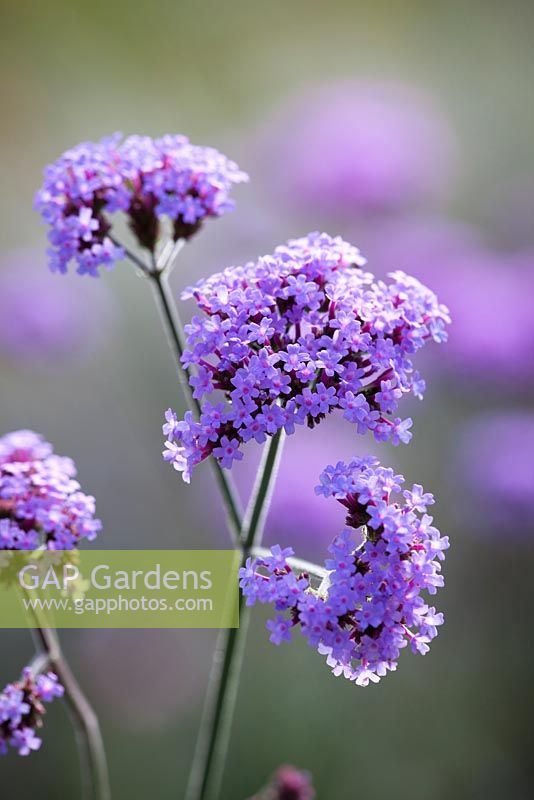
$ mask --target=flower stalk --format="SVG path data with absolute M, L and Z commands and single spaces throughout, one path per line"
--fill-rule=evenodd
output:
M 216 800 L 219 794 L 228 747 L 248 626 L 249 611 L 240 592 L 239 599 L 240 626 L 223 632 L 217 645 L 210 678 L 205 710 L 202 720 L 186 796 L 188 800 Z M 265 521 L 272 495 L 281 456 L 285 433 L 281 429 L 266 443 L 249 504 L 244 516 L 232 481 L 216 459 L 210 459 L 227 514 L 228 525 L 234 544 L 241 552 L 241 566 L 245 565 L 246 560 L 256 547 L 261 545 Z M 125 249 L 126 254 L 149 280 L 176 364 L 179 378 L 187 404 L 198 419 L 200 415 L 200 405 L 192 393 L 189 382 L 189 370 L 183 365 L 184 337 L 182 324 L 169 287 L 169 277 L 180 243 L 175 247 L 163 246 L 160 258 L 153 256 L 150 268 L 134 254 Z
M 239 627 L 224 631 L 216 651 L 210 681 L 205 713 L 202 721 L 185 800 L 215 800 L 219 797 L 237 696 L 238 684 L 243 658 L 250 613 L 250 608 L 245 605 L 243 593 L 239 594 Z M 242 549 L 241 566 L 243 566 L 253 549 L 261 544 L 266 516 L 272 495 L 280 461 L 284 439 L 284 432 L 278 432 L 266 443 L 253 492 L 245 518 L 241 537 Z
M 324 567 L 312 562 L 307 561 L 303 559 L 294 557 L 287 557 L 286 562 L 293 571 L 300 573 L 305 573 L 318 579 L 323 580 L 328 577 L 328 571 Z M 254 557 L 259 558 L 263 558 L 271 556 L 271 550 L 267 548 L 257 546 L 252 549 L 251 554 Z
M 153 255 L 150 267 L 140 258 L 113 239 L 116 245 L 123 248 L 127 256 L 149 281 L 176 364 L 178 376 L 187 405 L 197 418 L 200 416 L 200 405 L 194 397 L 189 384 L 189 371 L 182 363 L 182 356 L 185 349 L 183 327 L 173 299 L 169 284 L 169 277 L 177 254 L 183 244 L 183 240 L 170 247 L 168 242 L 162 249 L 162 256 L 158 259 Z M 230 477 L 215 459 L 210 460 L 224 505 L 227 517 L 228 526 L 234 545 L 239 547 L 242 524 L 242 511 L 239 497 Z
M 164 270 L 150 272 L 150 282 L 153 289 L 163 322 L 167 331 L 168 339 L 178 365 L 178 376 L 183 389 L 185 398 L 197 417 L 200 416 L 200 406 L 197 400 L 193 397 L 188 381 L 188 370 L 181 365 L 181 358 L 184 349 L 182 324 L 174 305 L 168 282 L 168 272 Z M 238 546 L 241 529 L 241 520 L 242 514 L 240 501 L 235 488 L 229 476 L 215 459 L 210 459 L 220 493 L 226 510 L 228 525 L 234 544 Z
M 65 691 L 65 697 L 75 732 L 79 755 L 82 780 L 82 800 L 111 800 L 111 794 L 105 750 L 97 716 L 77 681 L 62 651 L 56 630 L 42 626 L 42 620 L 36 619 L 38 625 L 35 630 L 39 647 L 42 652 L 37 655 L 31 665 L 32 673 L 37 674 L 48 667 L 52 667 Z

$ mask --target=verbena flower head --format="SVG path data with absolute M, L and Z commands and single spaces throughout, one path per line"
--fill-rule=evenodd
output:
M 98 267 L 110 268 L 125 255 L 123 250 L 115 245 L 110 235 L 112 226 L 111 215 L 119 211 L 125 213 L 131 228 L 140 244 L 153 252 L 159 237 L 162 219 L 169 218 L 174 240 L 187 239 L 197 232 L 206 218 L 220 216 L 234 206 L 229 196 L 233 184 L 247 180 L 246 174 L 216 149 L 192 145 L 184 135 L 170 135 L 156 139 L 140 136 L 130 136 L 123 140 L 120 133 L 97 142 L 85 142 L 64 153 L 58 160 L 46 168 L 44 182 L 35 199 L 35 207 L 49 227 L 49 263 L 53 271 L 66 272 L 69 262 L 74 261 L 80 274 L 98 275 Z
M 291 548 L 274 547 L 268 557 L 249 560 L 240 573 L 240 584 L 249 606 L 257 602 L 274 604 L 276 618 L 267 623 L 274 644 L 290 639 L 292 629 L 299 627 L 309 644 L 325 656 L 334 673 L 364 686 L 396 668 L 401 649 L 409 644 L 413 652 L 425 654 L 444 617 L 428 604 L 421 593 L 434 595 L 443 582 L 440 563 L 449 544 L 447 537 L 441 537 L 426 509 L 434 499 L 418 485 L 402 492 L 402 502 L 391 499 L 400 492 L 405 479 L 390 469 L 381 467 L 376 459 L 369 457 L 327 467 L 321 476 L 316 492 L 328 498 L 336 498 L 347 510 L 346 528 L 329 547 L 330 558 L 325 561 L 326 577 L 318 588 L 314 588 L 309 575 L 295 573 L 288 560 L 293 554 Z M 364 542 L 358 543 L 356 533 L 364 525 Z
M 95 517 L 95 499 L 83 493 L 75 479 L 76 469 L 71 459 L 53 454 L 52 446 L 39 435 L 31 431 L 21 430 L 0 437 L 0 550 L 32 550 L 41 546 L 51 550 L 73 550 L 83 539 L 94 540 L 102 524 Z
M 274 775 L 266 788 L 256 795 L 250 800 L 312 800 L 316 796 L 315 791 L 312 785 L 310 774 L 306 771 L 300 770 L 293 766 L 289 765 L 284 765 L 279 768 Z
M 399 399 L 404 393 L 423 394 L 425 384 L 413 368 L 412 355 L 430 339 L 438 342 L 446 340 L 447 309 L 439 304 L 433 292 L 402 272 L 394 272 L 388 285 L 362 269 L 365 262 L 358 249 L 338 238 L 316 233 L 277 248 L 273 254 L 241 267 L 232 267 L 201 282 L 184 292 L 183 298 L 194 297 L 201 312 L 186 328 L 187 346 L 183 359 L 184 367 L 195 369 L 190 382 L 203 410 L 198 423 L 190 412 L 180 423 L 170 409 L 163 429 L 167 439 L 165 457 L 189 480 L 193 467 L 211 454 L 226 468 L 242 456 L 242 445 L 253 439 L 260 443 L 281 429 L 291 434 L 299 424 L 313 427 L 335 408 L 362 433 L 372 431 L 377 441 L 409 442 L 411 421 L 395 416 Z
M 37 735 L 37 731 L 42 725 L 42 717 L 45 713 L 44 703 L 48 703 L 64 694 L 64 688 L 59 682 L 56 674 L 52 672 L 34 678 L 30 668 L 25 668 L 20 681 L 8 684 L 0 694 L 0 754 L 5 754 L 10 746 L 18 751 L 19 755 L 26 756 L 40 748 L 42 741 Z

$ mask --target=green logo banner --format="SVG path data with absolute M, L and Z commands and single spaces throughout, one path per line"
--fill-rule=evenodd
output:
M 33 628 L 37 627 L 76 628 L 232 628 L 239 626 L 238 587 L 239 552 L 228 550 L 177 551 L 163 550 L 111 550 L 55 551 L 42 550 L 34 552 L 14 551 L 0 551 L 0 628 Z

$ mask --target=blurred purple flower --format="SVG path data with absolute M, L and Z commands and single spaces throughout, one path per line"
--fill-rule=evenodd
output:
M 304 205 L 326 213 L 347 217 L 355 212 L 380 212 L 396 210 L 427 201 L 442 190 L 449 180 L 453 166 L 455 149 L 448 125 L 429 98 L 412 87 L 393 83 L 348 81 L 313 88 L 292 102 L 276 119 L 264 148 L 269 171 L 266 179 L 276 180 L 277 196 L 285 196 L 299 209 Z
M 454 323 L 449 334 L 448 345 L 441 359 L 432 362 L 434 368 L 458 371 L 494 384 L 506 382 L 512 379 L 520 383 L 534 379 L 534 317 L 531 298 L 534 290 L 534 250 L 517 253 L 498 253 L 485 246 L 470 228 L 444 220 L 401 219 L 367 232 L 366 249 L 370 262 L 381 275 L 409 264 L 412 273 L 420 280 L 430 282 L 440 299 L 449 307 Z
M 75 548 L 82 539 L 93 540 L 101 528 L 101 521 L 95 518 L 95 501 L 93 497 L 82 493 L 80 485 L 76 480 L 76 469 L 72 459 L 54 454 L 51 445 L 40 435 L 28 430 L 19 430 L 0 437 L 0 550 L 33 550 L 42 546 L 50 550 L 69 550 Z
M 469 493 L 475 521 L 486 529 L 502 533 L 503 537 L 523 538 L 534 533 L 534 413 L 526 411 L 509 411 L 489 412 L 472 420 L 464 430 L 451 478 L 455 483 L 454 493 Z M 459 477 L 462 485 L 457 485 Z
M 30 250 L 22 250 L 3 254 L 0 258 L 0 357 L 4 355 L 13 361 L 34 364 L 53 363 L 59 359 L 79 357 L 89 353 L 104 337 L 111 323 L 112 300 L 108 289 L 102 284 L 92 283 L 85 286 L 82 292 L 74 279 L 59 280 L 43 268 L 43 258 L 40 253 Z
M 302 771 L 291 765 L 284 765 L 279 768 L 272 778 L 268 786 L 257 794 L 250 800 L 313 800 L 316 795 L 311 782 L 311 775 L 306 771 Z

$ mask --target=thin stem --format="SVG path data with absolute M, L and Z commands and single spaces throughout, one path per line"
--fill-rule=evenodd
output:
M 178 375 L 187 404 L 197 417 L 200 416 L 201 408 L 197 399 L 193 397 L 189 382 L 190 376 L 190 370 L 182 364 L 182 356 L 185 349 L 185 339 L 181 322 L 176 311 L 169 285 L 167 273 L 151 270 L 148 276 L 155 295 L 156 302 L 164 324 L 169 344 L 175 357 Z
M 239 599 L 240 626 L 223 632 L 216 649 L 209 686 L 205 712 L 202 721 L 186 796 L 188 800 L 214 800 L 218 798 L 227 753 L 248 624 L 249 611 L 240 592 Z M 227 513 L 229 527 L 236 545 L 241 551 L 243 566 L 252 550 L 261 544 L 265 519 L 273 491 L 285 432 L 279 431 L 265 446 L 253 493 L 244 519 L 239 501 L 231 480 L 215 459 L 210 458 Z M 150 266 L 124 248 L 131 260 L 149 278 L 176 362 L 179 377 L 189 407 L 198 419 L 201 411 L 199 402 L 192 394 L 189 381 L 189 370 L 183 365 L 184 337 L 182 326 L 168 284 L 168 273 L 176 254 L 182 243 L 177 242 L 175 247 L 164 247 L 159 258 L 152 254 Z
M 300 572 L 305 572 L 322 580 L 328 576 L 328 570 L 321 566 L 312 562 L 293 557 L 290 557 L 286 559 L 289 566 L 293 569 Z M 251 552 L 252 556 L 263 557 L 272 555 L 269 549 L 261 547 L 255 547 Z
M 229 731 L 235 707 L 249 619 L 248 607 L 243 607 L 240 594 L 239 607 L 239 627 L 220 632 L 212 664 L 206 698 L 188 783 L 185 800 L 206 800 L 211 797 L 217 798 L 228 745 Z
M 277 475 L 283 446 L 285 439 L 285 433 L 283 428 L 273 435 L 263 449 L 262 458 L 257 474 L 256 480 L 246 512 L 241 533 L 241 540 L 243 548 L 243 562 L 248 556 L 252 548 L 261 544 L 265 521 L 274 489 L 275 480 Z
M 185 800 L 218 800 L 228 748 L 249 619 L 250 608 L 244 604 L 244 596 L 240 592 L 239 601 L 240 625 L 222 633 L 217 648 L 211 674 L 205 712 L 202 721 Z M 256 483 L 245 519 L 242 534 L 242 567 L 253 549 L 261 543 L 264 524 L 278 469 L 284 437 L 283 431 L 279 431 L 266 445 L 263 452 L 262 462 L 258 471 Z
M 105 752 L 97 716 L 80 687 L 61 649 L 55 629 L 41 627 L 41 621 L 37 619 L 36 634 L 43 652 L 35 658 L 31 665 L 32 671 L 36 674 L 49 666 L 57 675 L 65 690 L 65 697 L 74 726 L 80 757 L 82 780 L 82 799 L 87 800 L 110 800 L 111 796 Z
M 34 678 L 38 677 L 41 674 L 50 666 L 50 662 L 49 657 L 47 653 L 37 653 L 34 657 L 30 663 L 29 667 Z
M 184 335 L 180 319 L 176 311 L 169 286 L 167 273 L 163 271 L 151 271 L 149 275 L 161 316 L 166 328 L 168 339 L 176 360 L 179 378 L 186 399 L 191 410 L 199 417 L 201 409 L 198 400 L 193 397 L 189 383 L 190 371 L 182 365 L 182 355 L 184 351 Z M 228 472 L 224 470 L 216 459 L 210 458 L 211 463 L 227 514 L 229 528 L 235 545 L 238 545 L 242 526 L 242 513 L 241 504 Z
M 182 324 L 173 299 L 168 280 L 169 271 L 177 254 L 184 244 L 181 240 L 169 246 L 169 241 L 163 249 L 159 259 L 151 253 L 151 266 L 147 265 L 141 258 L 113 238 L 114 244 L 123 248 L 127 256 L 140 270 L 149 279 L 171 349 L 175 359 L 179 380 L 189 409 L 199 418 L 201 413 L 200 403 L 193 396 L 190 385 L 190 370 L 182 364 L 182 357 L 185 347 L 185 339 Z M 228 526 L 235 546 L 239 546 L 242 523 L 242 508 L 237 492 L 229 475 L 214 458 L 209 458 L 227 514 Z
M 112 236 L 108 234 L 108 238 L 118 247 L 122 248 L 122 249 L 127 257 L 139 269 L 146 275 L 150 274 L 150 269 L 143 260 L 127 247 Z

